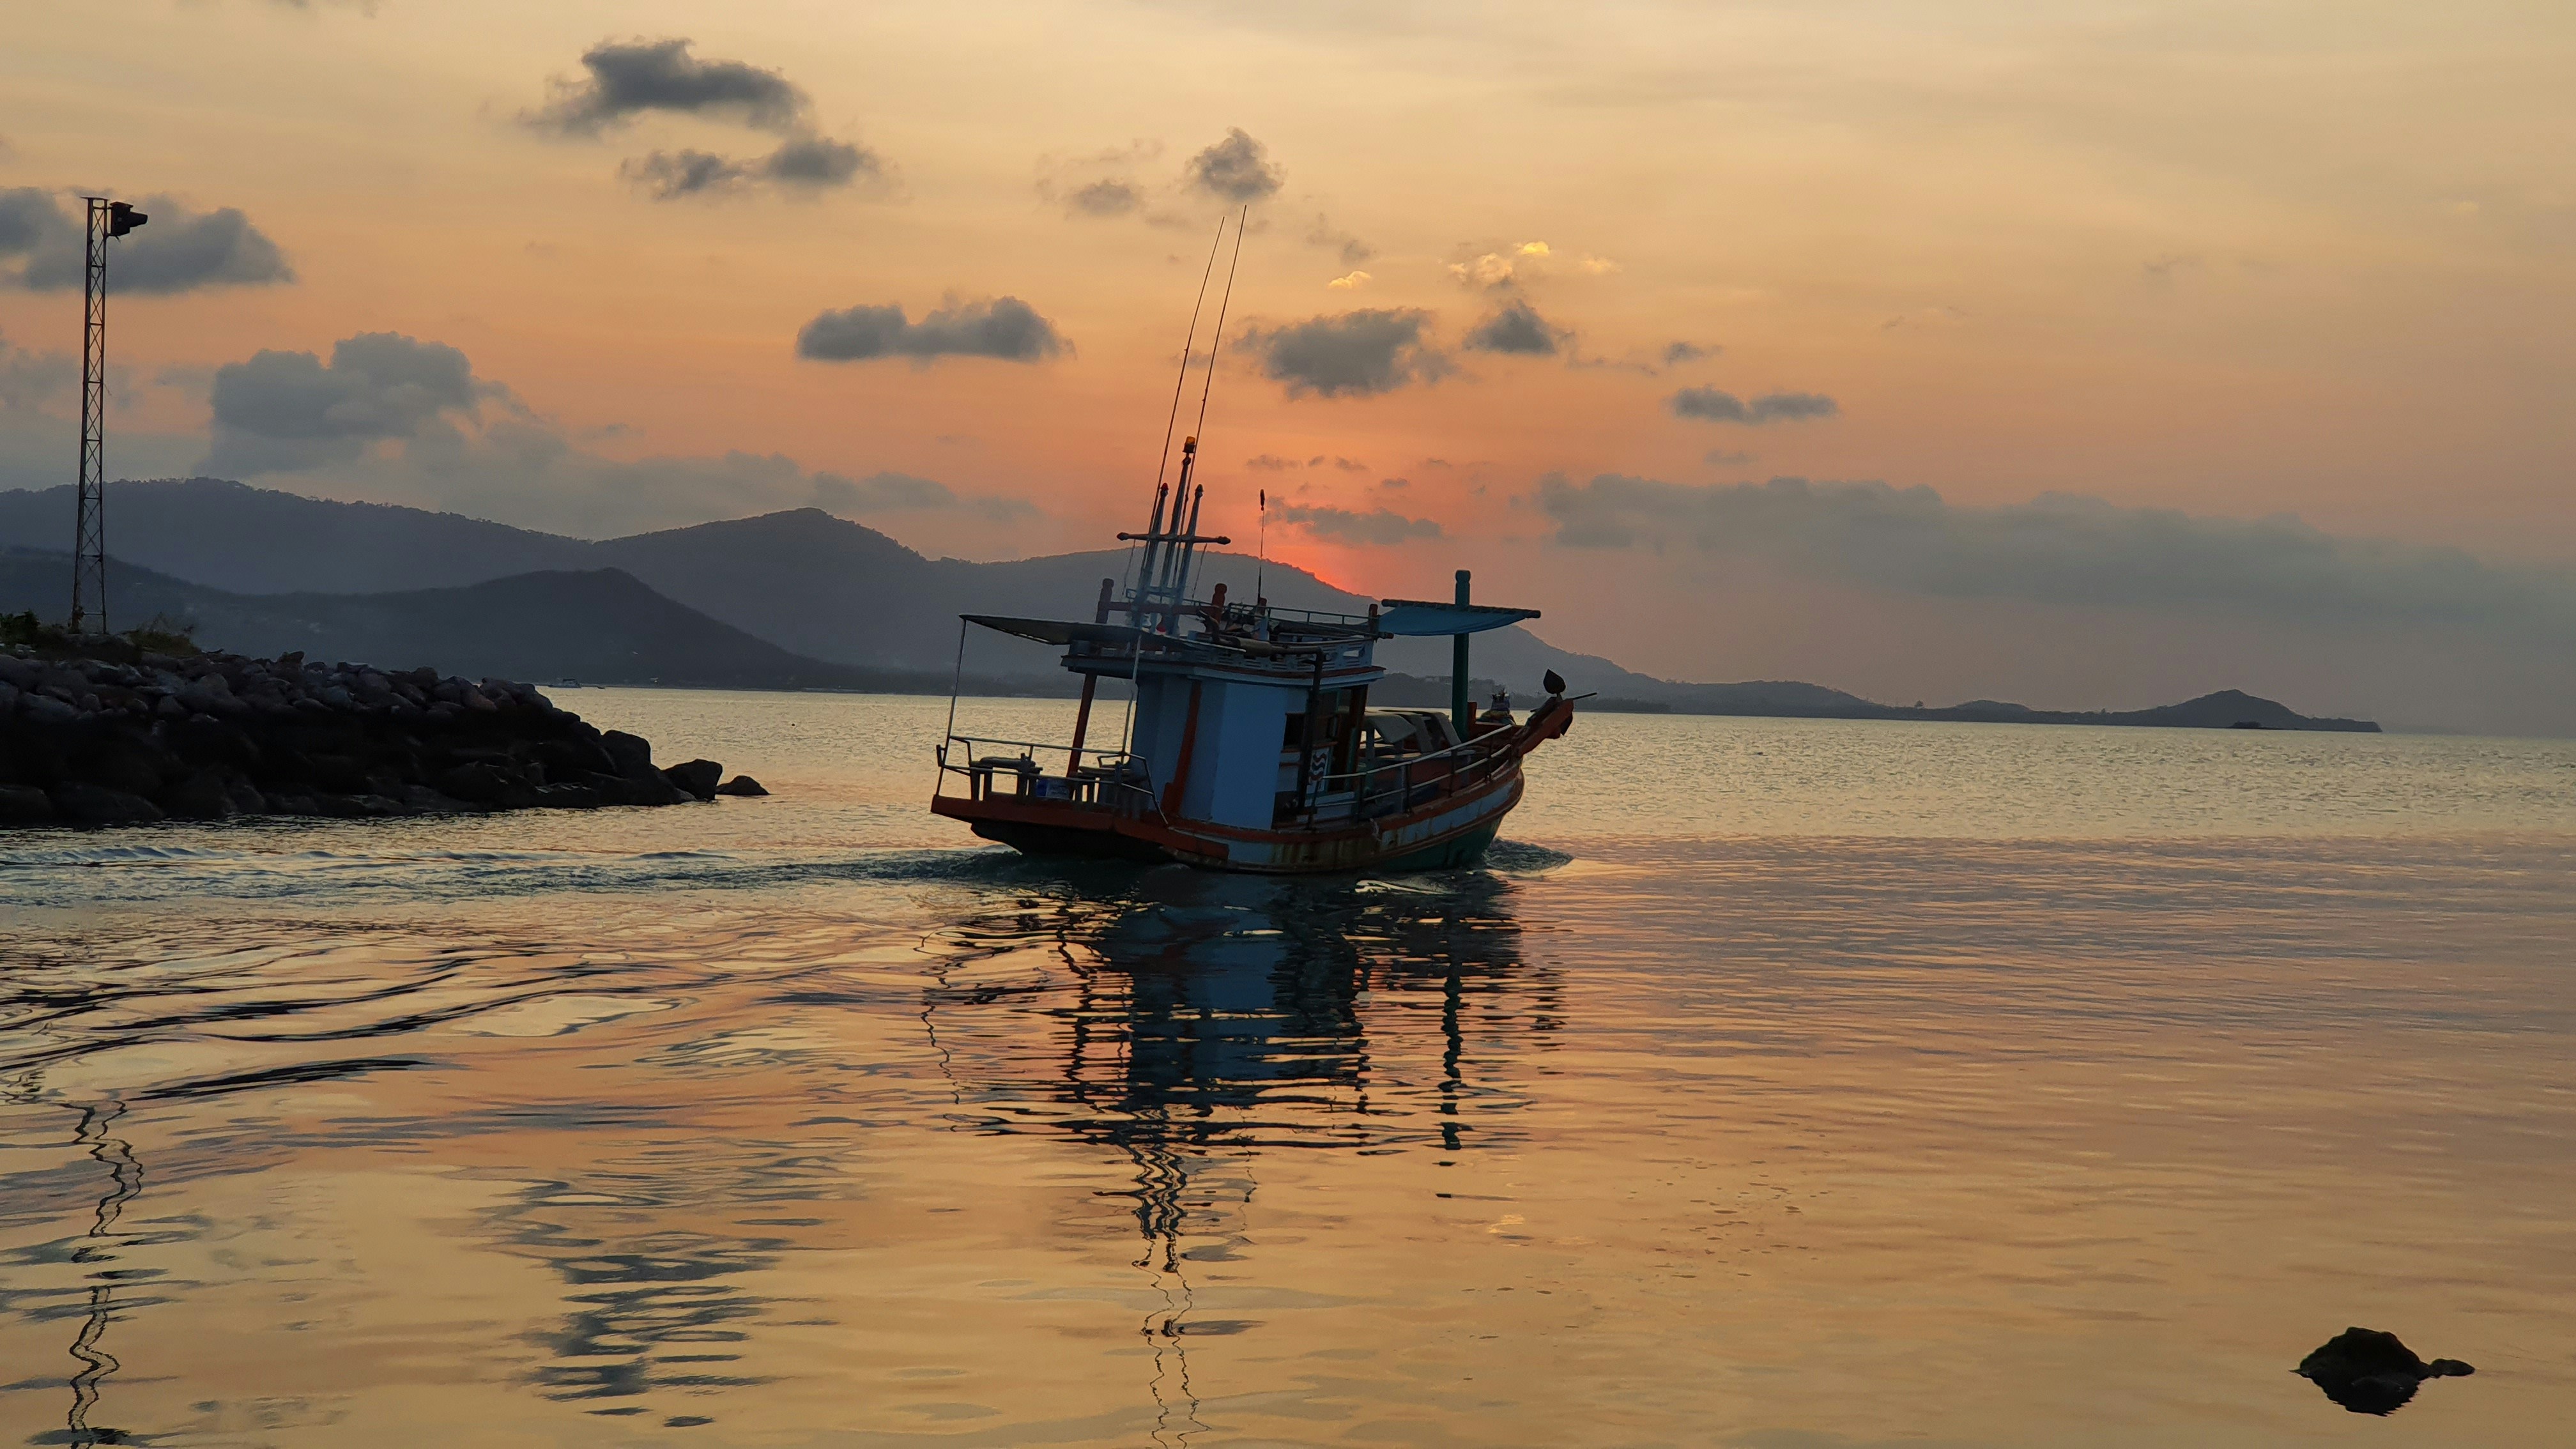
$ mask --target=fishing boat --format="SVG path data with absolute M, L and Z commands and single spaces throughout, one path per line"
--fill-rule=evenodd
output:
M 1201 599 L 1191 585 L 1199 548 L 1233 540 L 1200 533 L 1199 432 L 1183 439 L 1176 481 L 1166 478 L 1199 315 L 1193 311 L 1146 531 L 1117 535 L 1132 547 L 1128 583 L 1104 577 L 1089 620 L 961 615 L 958 679 L 974 627 L 1063 649 L 1062 667 L 1082 677 L 1080 700 L 1066 744 L 958 734 L 954 690 L 931 808 L 987 838 L 1035 855 L 1108 856 L 1266 874 L 1446 868 L 1479 858 L 1524 792 L 1523 758 L 1570 728 L 1574 707 L 1551 669 L 1544 704 L 1517 720 L 1502 694 L 1481 711 L 1470 704 L 1469 636 L 1539 616 L 1537 610 L 1472 604 L 1469 572 L 1458 570 L 1450 602 L 1384 599 L 1359 616 L 1280 608 L 1261 597 L 1231 601 L 1222 582 Z M 1451 709 L 1371 708 L 1368 690 L 1387 672 L 1374 661 L 1380 639 L 1440 635 L 1453 637 Z M 1122 684 L 1128 708 L 1115 745 L 1091 744 L 1093 713 L 1104 679 Z M 1209 365 L 1198 413 L 1202 431 L 1215 369 Z M 1221 344 L 1231 273 L 1210 350 Z

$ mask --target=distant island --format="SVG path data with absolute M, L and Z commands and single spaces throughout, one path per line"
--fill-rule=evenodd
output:
M 1654 713 L 1717 713 L 1800 717 L 2005 723 L 2380 733 L 2382 727 L 2374 721 L 2302 715 L 2274 701 L 2230 688 L 2175 704 L 2131 711 L 2047 711 L 2002 701 L 1980 700 L 1949 707 L 1891 706 L 1862 701 L 1849 705 L 1762 707 L 1758 699 L 1733 709 L 1680 710 L 1663 701 L 1605 698 L 1589 703 L 1595 711 Z
M 881 533 L 811 508 L 604 540 L 579 540 L 426 509 L 331 501 L 204 478 L 111 484 L 118 501 L 109 600 L 120 626 L 157 618 L 190 629 L 199 646 L 257 656 L 302 651 L 314 659 L 412 659 L 461 676 L 688 687 L 944 694 L 957 679 L 958 615 L 968 611 L 1060 616 L 1124 569 L 1124 554 L 1100 551 L 994 563 L 927 558 Z M 1986 700 L 1934 708 L 1893 706 L 1796 680 L 1695 683 L 1667 681 L 1550 645 L 1517 625 L 1477 641 L 1477 697 L 1502 684 L 1526 696 L 1549 668 L 1596 694 L 1591 710 L 1751 716 L 2377 732 L 2373 721 L 2308 717 L 2270 700 L 2230 689 L 2150 710 L 2067 712 Z M 0 491 L 0 612 L 58 615 L 67 595 L 71 489 Z M 1077 687 L 1041 645 L 977 640 L 959 681 L 970 694 L 1065 697 Z M 1392 639 L 1378 653 L 1392 672 L 1374 693 L 1387 704 L 1447 704 L 1447 640 Z M 1360 614 L 1372 602 L 1274 561 L 1264 591 L 1282 607 Z M 1219 552 L 1204 559 L 1203 580 L 1241 596 L 1254 586 L 1254 558 Z

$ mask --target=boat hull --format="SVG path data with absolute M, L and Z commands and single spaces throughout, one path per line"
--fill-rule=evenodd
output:
M 1123 814 L 1094 806 L 1008 797 L 935 799 L 934 811 L 966 822 L 976 834 L 1035 856 L 1069 856 L 1181 863 L 1204 869 L 1274 875 L 1446 869 L 1472 864 L 1491 845 L 1505 816 L 1520 800 L 1524 784 L 1516 766 L 1473 789 L 1448 795 L 1419 808 L 1358 826 L 1316 829 L 1238 830 L 1200 822 Z

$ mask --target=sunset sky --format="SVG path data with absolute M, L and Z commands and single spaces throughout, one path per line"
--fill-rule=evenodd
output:
M 88 0 L 12 7 L 0 60 L 0 487 L 71 481 L 79 290 L 60 281 L 71 193 L 102 188 L 155 211 L 115 264 L 111 476 L 215 474 L 304 493 L 417 504 L 589 536 L 821 505 L 931 552 L 989 559 L 1092 548 L 1141 521 L 1194 297 L 1219 218 L 1250 209 L 1207 426 L 1208 522 L 1249 544 L 1267 488 L 1271 552 L 1359 590 L 1418 595 L 1471 565 L 1487 598 L 1545 609 L 1543 636 L 1676 679 L 1803 678 L 1888 699 L 2127 707 L 2237 686 L 2310 710 L 2459 728 L 2576 732 L 2576 407 L 2576 12 L 2562 3 L 2069 3 L 546 4 Z

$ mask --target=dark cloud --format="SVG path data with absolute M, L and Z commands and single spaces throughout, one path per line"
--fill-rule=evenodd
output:
M 1754 425 L 1838 416 L 1839 407 L 1835 400 L 1822 394 L 1781 392 L 1758 395 L 1749 402 L 1714 387 L 1690 387 L 1677 392 L 1667 402 L 1675 416 L 1710 421 Z
M 759 129 L 783 132 L 799 129 L 810 105 L 805 93 L 778 73 L 733 60 L 701 60 L 689 53 L 692 42 L 685 37 L 656 40 L 602 41 L 581 55 L 585 78 L 554 82 L 554 97 L 542 108 L 522 116 L 529 125 L 567 135 L 590 136 L 623 124 L 644 112 L 657 111 L 725 118 Z
M 474 415 L 485 398 L 504 394 L 475 380 L 469 360 L 456 348 L 391 333 L 359 334 L 336 343 L 328 364 L 311 352 L 266 351 L 216 370 L 211 389 L 215 440 L 204 470 L 217 475 L 298 471 L 358 458 L 379 441 L 414 439 L 448 424 L 447 414 Z
M 1409 518 L 1382 507 L 1366 513 L 1336 507 L 1287 505 L 1276 510 L 1283 521 L 1298 526 L 1317 537 L 1357 545 L 1393 545 L 1419 538 L 1436 538 L 1444 535 L 1439 524 L 1431 520 Z
M 1191 188 L 1234 204 L 1261 201 L 1278 192 L 1284 184 L 1284 172 L 1269 160 L 1266 147 L 1239 128 L 1230 128 L 1225 138 L 1194 155 L 1185 169 L 1185 183 Z
M 1346 457 L 1337 456 L 1332 459 L 1332 466 L 1340 471 L 1355 473 L 1369 471 L 1369 466 L 1366 462 Z
M 747 178 L 747 168 L 738 161 L 703 150 L 685 149 L 673 152 L 655 151 L 644 157 L 631 159 L 620 164 L 620 175 L 648 189 L 659 200 L 718 192 L 739 187 Z
M 1664 348 L 1661 355 L 1662 364 L 1668 367 L 1705 359 L 1717 355 L 1723 348 L 1686 341 L 1673 341 Z
M 1246 460 L 1245 466 L 1249 469 L 1257 471 L 1279 472 L 1293 469 L 1300 466 L 1293 460 L 1270 454 L 1262 454 Z
M 884 176 L 883 159 L 864 147 L 818 135 L 790 137 L 759 164 L 764 178 L 784 184 L 817 187 L 843 186 Z
M 1375 249 L 1360 238 L 1333 225 L 1326 215 L 1318 213 L 1305 238 L 1307 244 L 1335 251 L 1345 266 L 1356 266 L 1376 256 Z
M 1144 204 L 1143 194 L 1132 182 L 1116 179 L 1101 179 L 1077 188 L 1066 197 L 1066 206 L 1069 214 L 1094 217 L 1116 217 L 1133 213 Z
M 1461 345 L 1467 350 L 1506 354 L 1554 356 L 1573 338 L 1571 331 L 1546 322 L 1527 301 L 1514 299 L 1468 332 Z
M 2160 610 L 2329 625 L 2513 627 L 2576 639 L 2576 573 L 2489 565 L 2457 550 L 2335 537 L 2288 517 L 2248 520 L 2196 517 L 2169 510 L 2122 507 L 2086 496 L 2048 495 L 2026 504 L 1986 507 L 1952 505 L 1930 488 L 1776 479 L 1766 484 L 1682 485 L 1623 475 L 1601 475 L 1581 485 L 1555 475 L 1541 481 L 1532 500 L 1555 524 L 1558 544 L 1596 548 L 1685 546 L 1713 555 L 1753 558 L 1879 591 L 1951 599 L 2003 599 L 2051 605 Z
M 796 348 L 798 356 L 822 361 L 847 361 L 906 356 L 923 365 L 943 356 L 971 356 L 1033 363 L 1063 352 L 1065 344 L 1051 323 L 1018 298 L 1006 296 L 973 303 L 951 299 L 916 323 L 908 321 L 901 305 L 861 306 L 821 313 L 799 331 Z
M 234 207 L 199 213 L 167 195 L 154 194 L 135 203 L 150 218 L 146 226 L 111 244 L 109 281 L 112 292 L 169 294 L 222 286 L 294 282 L 295 275 L 277 245 Z M 33 187 L 0 191 L 0 268 L 0 280 L 28 290 L 68 290 L 82 287 L 85 252 L 81 203 Z
M 725 194 L 762 182 L 792 189 L 816 190 L 884 181 L 888 173 L 881 157 L 866 148 L 818 135 L 791 136 L 765 157 L 744 162 L 701 150 L 659 151 L 621 163 L 620 174 L 648 189 L 657 200 Z
M 1248 327 L 1237 346 L 1259 357 L 1265 376 L 1284 383 L 1291 398 L 1313 393 L 1326 397 L 1376 395 L 1416 382 L 1432 382 L 1451 370 L 1446 356 L 1429 345 L 1423 338 L 1432 314 L 1418 309 L 1367 309 L 1334 316 L 1322 316 L 1274 328 Z

